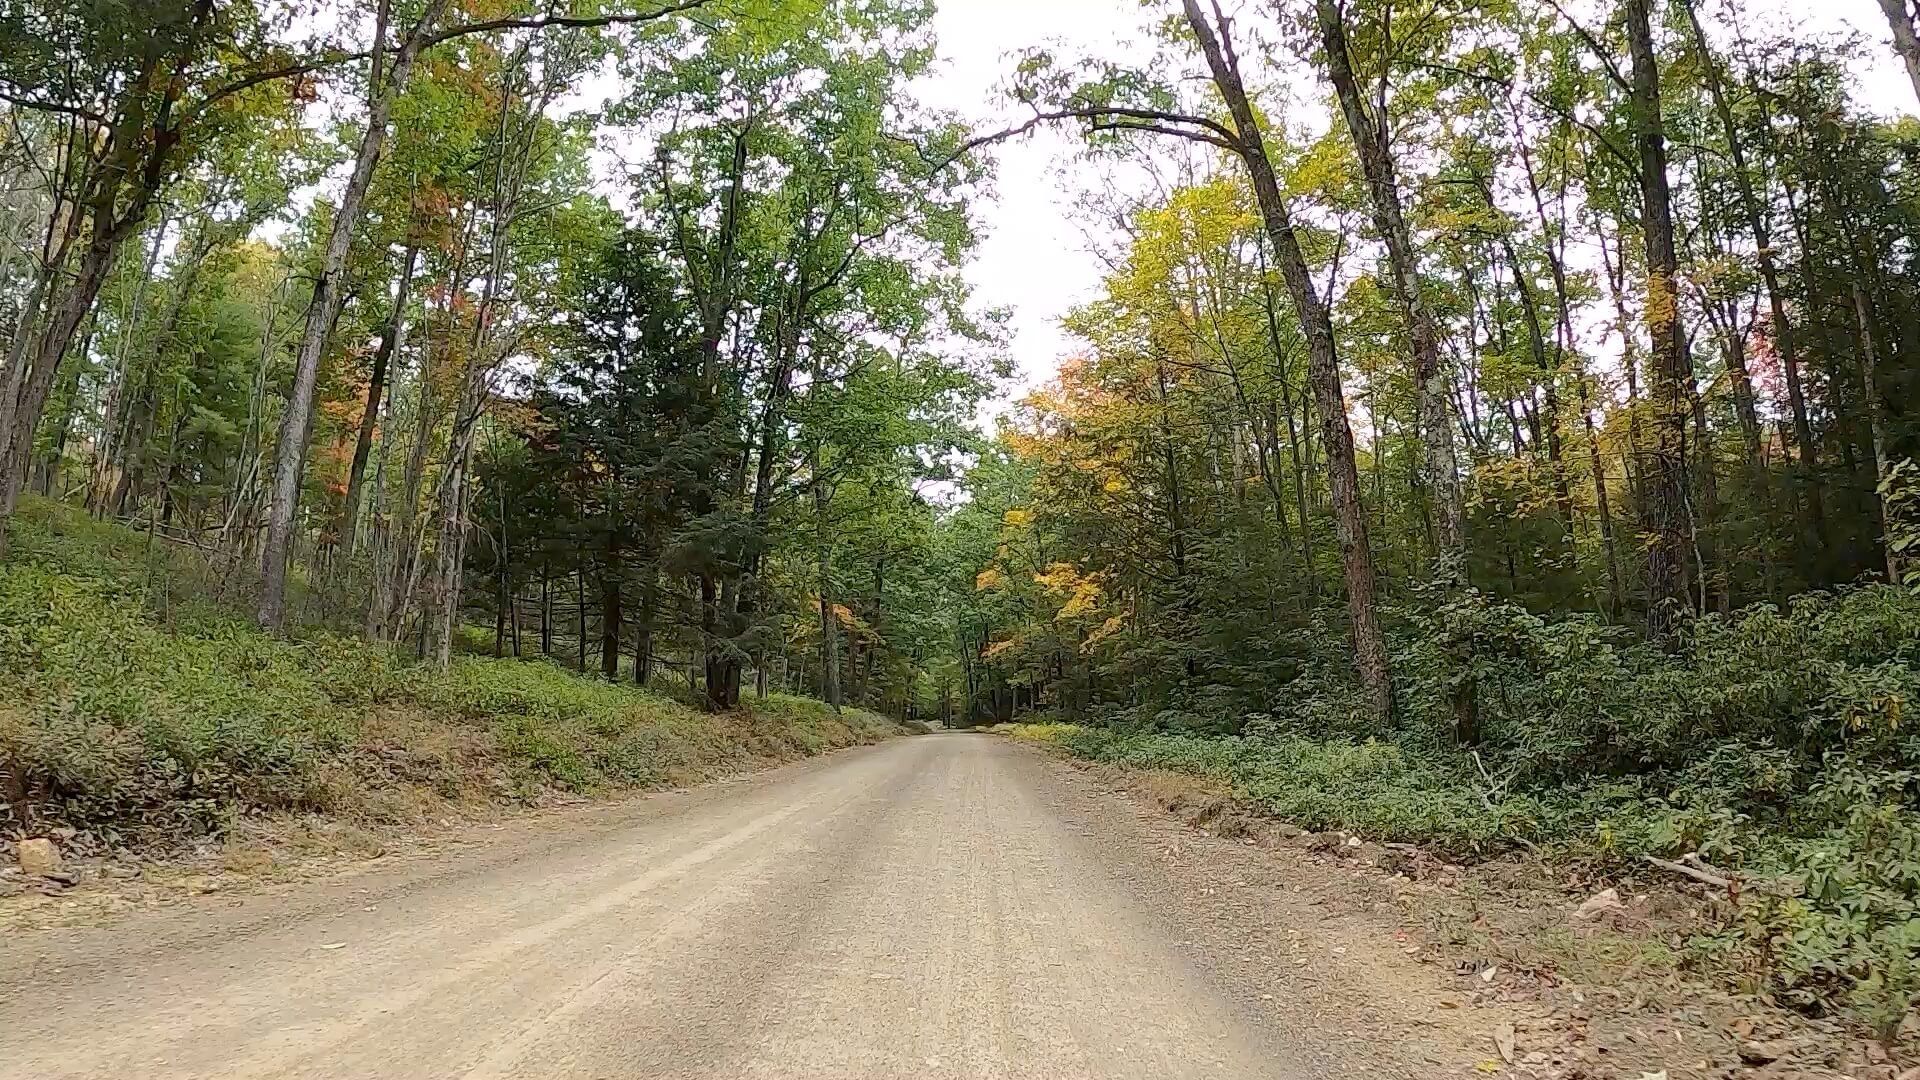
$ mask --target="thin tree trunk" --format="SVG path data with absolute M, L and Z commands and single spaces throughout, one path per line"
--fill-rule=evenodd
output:
M 1917 96 L 1920 97 L 1920 39 L 1916 38 L 1914 19 L 1907 0 L 1879 0 L 1879 4 L 1889 23 L 1895 51 L 1901 58 Z
M 1899 557 L 1887 539 L 1888 517 L 1884 494 L 1880 492 L 1880 483 L 1888 474 L 1887 438 L 1877 379 L 1878 356 L 1873 330 L 1871 305 L 1864 287 L 1857 276 L 1852 284 L 1852 295 L 1861 349 L 1860 365 L 1865 407 L 1869 423 L 1873 470 L 1872 481 L 1880 527 L 1881 543 L 1887 580 L 1896 584 L 1902 580 Z
M 610 535 L 606 551 L 606 561 L 601 570 L 600 580 L 601 602 L 601 675 L 610 681 L 617 680 L 621 638 L 623 630 L 622 593 L 622 555 Z
M 1215 83 L 1229 109 L 1237 135 L 1236 151 L 1248 168 L 1261 215 L 1308 342 L 1310 378 L 1320 415 L 1345 581 L 1356 668 L 1369 696 L 1374 722 L 1385 728 L 1393 716 L 1393 689 L 1382 628 L 1376 610 L 1376 575 L 1362 503 L 1352 434 L 1347 417 L 1331 321 L 1298 240 L 1251 102 L 1246 93 L 1230 41 L 1217 31 L 1196 0 L 1183 0 L 1186 18 L 1198 37 Z M 1214 17 L 1224 27 L 1227 21 L 1215 3 Z
M 354 553 L 365 469 L 370 455 L 391 361 L 405 346 L 406 314 L 418 253 L 417 245 L 410 243 L 406 249 L 392 311 L 372 361 L 364 409 L 358 432 L 337 537 L 338 550 L 344 558 L 351 559 Z
M 1420 292 L 1418 259 L 1411 232 L 1401 211 L 1402 198 L 1389 142 L 1390 122 L 1384 111 L 1384 91 L 1375 111 L 1370 114 L 1351 65 L 1342 14 L 1333 0 L 1317 0 L 1316 8 L 1328 66 L 1346 124 L 1366 178 L 1375 223 L 1387 247 L 1393 291 L 1405 319 L 1413 350 L 1416 425 L 1423 445 L 1421 476 L 1433 503 L 1437 549 L 1433 579 L 1446 586 L 1466 584 L 1465 519 L 1451 411 L 1447 402 L 1447 377 L 1438 327 Z
M 634 665 L 634 680 L 636 685 L 645 686 L 651 682 L 654 631 L 658 598 L 658 568 L 656 562 L 649 558 L 643 570 L 640 598 L 640 608 L 637 619 Z
M 833 602 L 832 577 L 833 568 L 831 546 L 828 538 L 827 519 L 828 496 L 824 477 L 819 475 L 819 458 L 817 450 L 814 456 L 815 475 L 813 486 L 816 526 L 819 531 L 817 560 L 823 697 L 836 713 L 842 709 L 838 641 L 838 621 Z
M 286 581 L 320 361 L 344 303 L 346 263 L 385 144 L 393 103 L 404 92 L 418 54 L 448 0 L 427 0 L 419 20 L 394 57 L 391 72 L 384 71 L 387 6 L 382 0 L 370 64 L 368 120 L 324 250 L 295 359 L 294 382 L 286 405 L 277 445 L 266 534 L 262 550 L 262 578 L 256 618 L 263 627 L 276 632 L 286 629 Z
M 164 214 L 156 230 L 122 335 L 116 365 L 107 390 L 100 436 L 95 443 L 86 500 L 87 507 L 97 513 L 103 510 L 108 492 L 110 463 L 117 450 L 117 438 L 130 370 L 134 333 L 142 316 L 145 297 L 152 284 L 171 219 Z

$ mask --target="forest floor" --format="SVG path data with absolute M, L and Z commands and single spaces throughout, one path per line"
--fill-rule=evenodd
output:
M 1381 845 L 1342 833 L 1308 833 L 1261 814 L 1219 786 L 1189 774 L 1092 763 L 1035 746 L 1086 787 L 1129 802 L 1139 814 L 1162 818 L 1169 827 L 1157 854 L 1171 869 L 1231 882 L 1209 892 L 1208 921 L 1254 926 L 1277 921 L 1291 939 L 1310 943 L 1291 963 L 1332 941 L 1345 962 L 1345 979 L 1362 993 L 1389 985 L 1408 1008 L 1396 1014 L 1397 1030 L 1441 1038 L 1479 1054 L 1476 1072 L 1564 1080 L 1623 1078 L 1627 1080 L 1808 1080 L 1843 1077 L 1865 1080 L 1920 1080 L 1920 1066 L 1837 1022 L 1814 1019 L 1735 992 L 1689 967 L 1688 941 L 1710 927 L 1707 903 L 1687 884 L 1648 881 L 1609 891 L 1570 868 L 1521 857 L 1467 867 L 1444 862 L 1410 845 Z
M 1460 871 L 1418 857 L 1384 868 L 1376 850 L 1289 837 L 1184 777 L 1091 767 L 989 735 L 950 733 L 892 741 L 698 787 L 452 827 L 372 859 L 316 861 L 289 875 L 230 868 L 153 906 L 57 908 L 67 917 L 14 924 L 0 941 L 0 1078 L 322 1076 L 455 1075 L 722 1077 L 1347 1078 L 1505 1075 L 1561 1078 L 1894 1076 L 1894 1066 L 1835 1031 L 1684 982 L 1653 944 L 1656 899 L 1629 899 L 1601 925 L 1571 928 L 1575 893 L 1525 883 L 1521 869 Z M 107 879 L 81 891 L 134 896 L 147 883 Z

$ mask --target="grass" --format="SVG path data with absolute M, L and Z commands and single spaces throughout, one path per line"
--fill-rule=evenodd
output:
M 219 585 L 228 575 L 203 558 L 51 503 L 28 499 L 15 523 L 16 554 L 0 571 L 0 763 L 20 784 L 3 806 L 16 819 L 28 805 L 37 827 L 68 826 L 103 844 L 156 847 L 229 832 L 241 817 L 313 813 L 374 828 L 418 819 L 446 800 L 528 805 L 554 793 L 589 795 L 688 782 L 739 769 L 757 760 L 799 757 L 888 737 L 904 730 L 889 719 L 852 709 L 837 715 L 818 701 L 776 696 L 723 716 L 705 714 L 662 694 L 570 673 L 546 662 L 461 656 L 445 671 L 409 662 L 358 640 L 327 634 L 276 640 L 232 613 Z

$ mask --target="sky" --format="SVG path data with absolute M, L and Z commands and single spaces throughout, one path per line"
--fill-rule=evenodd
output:
M 987 237 L 967 273 L 981 305 L 1013 308 L 1011 352 L 1018 374 L 1009 396 L 1047 381 L 1074 345 L 1058 324 L 1072 306 L 1096 296 L 1104 269 L 1069 209 L 1079 182 L 1065 169 L 1078 141 L 1070 131 L 1048 131 L 1000 147 L 997 193 L 977 210 Z M 1142 24 L 1137 0 L 941 0 L 935 26 L 940 45 L 939 69 L 917 87 L 925 103 L 957 112 L 986 130 L 997 130 L 1016 114 L 997 90 L 1015 65 L 1011 54 L 1034 44 L 1055 47 L 1064 56 L 1124 56 L 1136 49 Z M 1743 8 L 1756 13 L 1755 26 L 1773 25 L 1808 36 L 1853 30 L 1882 45 L 1873 64 L 1857 72 L 1859 101 L 1882 115 L 1920 112 L 1911 83 L 1890 48 L 1885 20 L 1874 0 L 1748 0 Z M 1240 3 L 1244 20 L 1272 19 L 1269 2 Z
M 1071 131 L 1051 129 L 1000 145 L 992 154 L 999 163 L 995 196 L 978 209 L 986 235 L 968 275 L 981 306 L 1012 308 L 1013 357 L 1022 389 L 1045 382 L 1072 344 L 1058 322 L 1076 304 L 1095 296 L 1103 271 L 1068 209 L 1075 187 L 1064 167 L 1080 141 Z M 1019 116 L 999 91 L 1014 65 L 1012 53 L 1034 45 L 1058 45 L 1063 55 L 1125 56 L 1142 25 L 1135 0 L 941 0 L 934 27 L 941 47 L 938 71 L 917 88 L 928 105 L 955 111 L 982 130 L 998 130 Z

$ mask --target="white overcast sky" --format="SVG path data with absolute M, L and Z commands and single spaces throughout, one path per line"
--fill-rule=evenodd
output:
M 1062 169 L 1076 145 L 1072 134 L 1049 131 L 998 149 L 997 195 L 978 210 L 987 235 L 968 274 L 981 304 L 1014 308 L 1012 352 L 1022 388 L 1045 382 L 1073 342 L 1059 329 L 1059 320 L 1076 304 L 1095 296 L 1103 271 L 1070 212 L 1077 181 Z M 939 70 L 919 87 L 924 101 L 981 122 L 1001 124 L 1012 114 L 997 89 L 1013 67 L 1012 52 L 1045 43 L 1064 56 L 1124 56 L 1141 31 L 1142 15 L 1137 0 L 941 0 L 936 22 L 941 58 Z M 1889 32 L 1875 0 L 1749 0 L 1745 7 L 1760 16 L 1751 30 L 1769 22 L 1811 36 L 1853 29 L 1885 45 Z M 1857 72 L 1859 100 L 1883 115 L 1919 112 L 1911 85 L 1889 46 L 1876 52 L 1871 67 Z M 1273 18 L 1271 3 L 1263 0 L 1238 4 L 1242 22 Z

